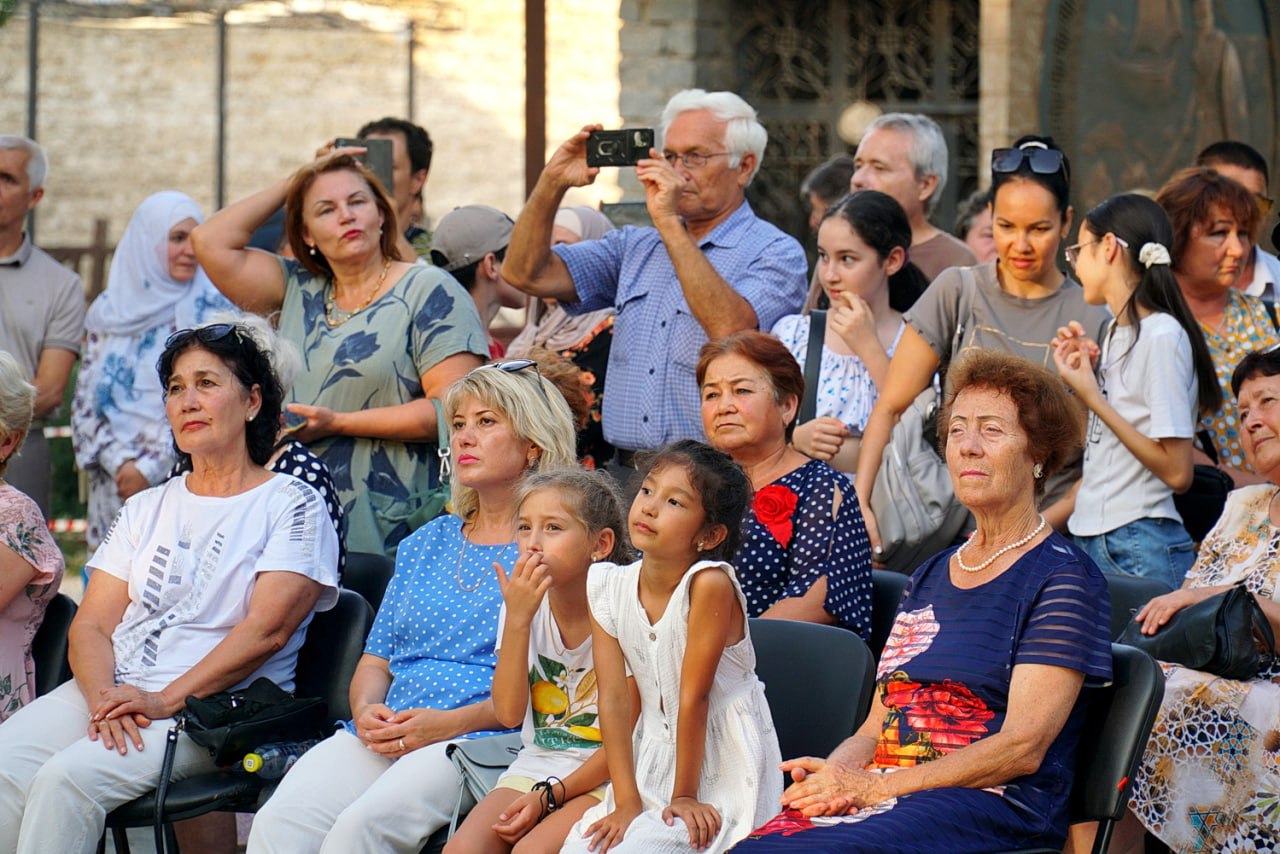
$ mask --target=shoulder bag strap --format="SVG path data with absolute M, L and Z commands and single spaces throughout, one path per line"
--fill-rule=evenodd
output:
M 165 805 L 170 784 L 173 765 L 175 760 L 177 740 L 184 728 L 184 712 L 179 711 L 174 724 L 167 733 L 164 753 L 157 787 L 154 793 L 154 840 L 157 854 L 166 854 Z
M 804 373 L 805 390 L 796 421 L 797 424 L 807 423 L 816 417 L 816 400 L 825 335 L 826 310 L 813 310 L 809 315 L 809 332 Z
M 430 398 L 436 412 L 437 424 L 437 453 L 439 461 L 439 472 L 438 477 L 440 486 L 449 486 L 451 474 L 450 433 L 442 402 L 436 398 Z

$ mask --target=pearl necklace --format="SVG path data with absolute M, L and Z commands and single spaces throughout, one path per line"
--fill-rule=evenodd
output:
M 368 306 L 380 291 L 387 277 L 392 260 L 388 257 L 375 284 L 363 302 L 350 312 L 340 309 L 336 304 L 336 295 L 334 283 L 331 277 L 326 288 L 324 305 L 326 321 L 330 328 L 336 328 L 349 320 Z
M 966 541 L 955 553 L 957 564 L 961 570 L 970 573 L 979 572 L 989 567 L 1000 557 L 1006 553 L 1025 545 L 1037 536 L 1045 527 L 1047 523 L 1044 517 L 1040 515 L 1040 523 L 1036 528 L 1023 538 L 996 551 L 987 559 L 980 564 L 972 567 L 965 564 L 962 555 L 963 550 L 970 544 L 971 540 Z

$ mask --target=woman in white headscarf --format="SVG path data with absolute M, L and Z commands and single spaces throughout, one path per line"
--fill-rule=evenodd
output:
M 579 315 L 571 315 L 550 298 L 531 308 L 531 321 L 511 343 L 506 354 L 507 358 L 522 358 L 539 349 L 555 352 L 578 367 L 589 405 L 587 424 L 579 431 L 577 452 L 584 466 L 590 469 L 604 467 L 614 454 L 614 448 L 604 440 L 601 422 L 601 402 L 612 339 L 615 310 L 610 308 Z M 587 206 L 573 206 L 559 209 L 554 220 L 551 245 L 567 244 L 600 239 L 615 226 L 602 212 Z
M 88 548 L 96 549 L 126 498 L 164 480 L 176 457 L 155 365 L 167 338 L 176 330 L 197 325 L 217 311 L 235 310 L 198 268 L 189 234 L 204 219 L 197 202 L 181 192 L 163 191 L 146 198 L 133 214 L 114 252 L 106 291 L 95 300 L 86 316 L 87 337 L 76 385 L 72 414 L 73 442 L 78 466 L 87 473 L 89 486 Z

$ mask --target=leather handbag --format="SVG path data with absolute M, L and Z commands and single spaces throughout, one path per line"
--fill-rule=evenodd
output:
M 969 523 L 971 514 L 955 497 L 947 464 L 938 451 L 936 421 L 942 397 L 941 381 L 948 365 L 944 362 L 940 367 L 937 379 L 923 390 L 902 414 L 890 434 L 873 487 L 871 503 L 881 541 L 881 551 L 876 557 L 888 569 L 909 574 L 927 558 L 950 545 Z M 954 358 L 962 347 L 965 328 L 970 319 L 977 284 L 971 268 L 961 268 L 962 282 L 957 309 L 957 321 L 948 358 Z
M 276 741 L 298 741 L 325 736 L 329 727 L 327 704 L 320 698 L 298 698 L 286 692 L 267 677 L 260 677 L 242 690 L 218 693 L 204 698 L 189 697 L 184 711 L 180 713 L 182 727 L 193 742 L 208 749 L 216 764 L 225 767 L 240 762 L 247 753 L 260 745 Z
M 1243 680 L 1251 679 L 1271 667 L 1275 659 L 1275 637 L 1268 619 L 1252 594 L 1241 583 L 1226 591 L 1181 609 L 1154 635 L 1143 635 L 1138 621 L 1131 621 L 1117 641 L 1143 650 L 1157 660 L 1183 665 L 1190 668 L 1230 679 Z
M 465 740 L 451 743 L 446 747 L 446 754 L 460 775 L 462 782 L 448 834 L 452 836 L 462 815 L 468 795 L 476 804 L 491 792 L 501 775 L 510 765 L 522 747 L 521 732 L 513 732 L 481 738 Z

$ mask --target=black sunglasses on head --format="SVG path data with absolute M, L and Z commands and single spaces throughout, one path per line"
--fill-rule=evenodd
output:
M 243 343 L 237 325 L 233 323 L 215 323 L 198 327 L 179 330 L 170 335 L 166 340 L 164 346 L 166 350 L 186 343 L 193 338 L 203 344 L 210 344 L 221 340 L 232 334 L 236 335 L 237 341 Z
M 532 359 L 516 359 L 504 361 L 488 363 L 474 370 L 495 369 L 514 374 L 532 367 L 537 375 L 536 387 L 550 408 L 550 402 L 543 385 L 543 379 L 537 361 Z
M 1063 153 L 1059 150 L 1031 145 L 1020 148 L 1001 148 L 993 150 L 991 168 L 994 173 L 1012 173 L 1018 171 L 1024 161 L 1028 163 L 1032 172 L 1044 175 L 1056 174 L 1063 169 L 1064 164 Z

